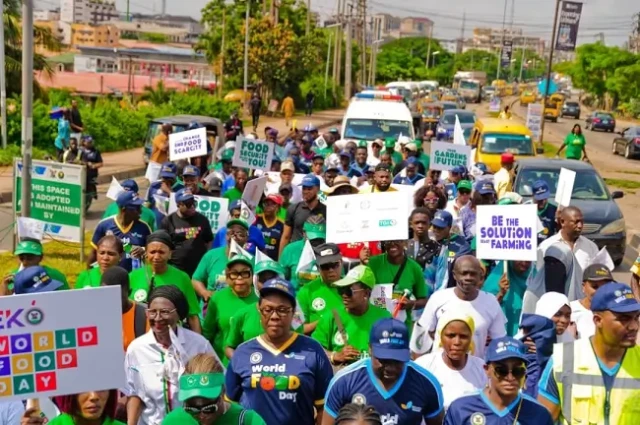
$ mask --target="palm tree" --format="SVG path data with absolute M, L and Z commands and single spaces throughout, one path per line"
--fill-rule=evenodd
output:
M 159 80 L 155 88 L 148 86 L 144 86 L 144 92 L 141 97 L 141 99 L 149 102 L 155 105 L 160 105 L 169 102 L 172 94 L 175 93 L 175 89 L 167 89 L 163 81 Z

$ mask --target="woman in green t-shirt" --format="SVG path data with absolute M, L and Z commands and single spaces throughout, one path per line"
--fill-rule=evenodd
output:
M 565 158 L 568 159 L 589 161 L 586 150 L 586 140 L 582 132 L 580 124 L 575 124 L 570 133 L 566 137 L 563 143 L 556 153 L 556 157 L 559 157 L 560 153 L 566 148 Z
M 168 414 L 162 421 L 162 425 L 265 425 L 264 421 L 254 410 L 246 410 L 238 404 L 226 401 L 223 395 L 225 378 L 223 367 L 212 354 L 197 354 L 186 363 L 184 374 L 180 377 L 179 385 L 178 400 L 183 403 L 183 407 L 175 409 Z
M 55 402 L 62 414 L 49 421 L 48 425 L 73 425 L 85 423 L 89 423 L 97 425 L 125 425 L 114 419 L 116 411 L 118 396 L 117 390 L 105 390 L 103 391 L 92 391 L 64 396 L 54 398 Z M 35 409 L 28 409 L 25 413 L 21 423 L 26 423 L 25 418 L 30 418 Z M 36 424 L 38 422 L 28 422 Z
M 103 273 L 110 268 L 119 265 L 121 258 L 124 253 L 123 245 L 119 238 L 112 235 L 106 235 L 99 240 L 97 244 L 96 255 L 96 266 L 88 270 L 83 271 L 79 274 L 74 288 L 79 289 L 95 287 L 99 287 Z

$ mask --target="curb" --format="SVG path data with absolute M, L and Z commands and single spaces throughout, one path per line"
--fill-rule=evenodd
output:
M 121 180 L 139 177 L 144 175 L 146 171 L 146 166 L 143 164 L 136 166 L 99 175 L 98 180 L 98 185 L 110 183 L 114 176 L 117 180 Z M 13 190 L 7 190 L 9 191 L 0 192 L 0 203 L 13 202 Z M 317 128 L 321 128 L 331 126 L 342 122 L 342 118 L 318 123 Z

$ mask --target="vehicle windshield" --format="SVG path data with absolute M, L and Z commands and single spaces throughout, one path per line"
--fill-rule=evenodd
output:
M 443 115 L 442 120 L 443 124 L 455 124 L 455 118 L 457 115 L 461 124 L 471 124 L 475 123 L 475 115 L 468 113 L 452 113 Z
M 505 152 L 509 152 L 515 155 L 534 155 L 534 149 L 532 139 L 527 136 L 519 134 L 512 134 L 490 133 L 484 135 L 481 144 L 481 152 L 491 154 L 501 154 Z
M 459 86 L 460 89 L 475 89 L 478 87 L 478 83 L 466 80 L 461 80 Z
M 344 137 L 348 139 L 367 140 L 372 141 L 376 139 L 383 139 L 392 138 L 397 139 L 401 134 L 413 138 L 412 122 L 406 121 L 383 120 L 373 119 L 348 119 L 346 123 Z
M 436 118 L 440 116 L 440 109 L 436 107 L 425 107 L 423 110 L 423 116 L 428 117 L 434 117 Z
M 579 106 L 577 102 L 567 102 L 566 101 L 565 106 L 570 107 L 575 107 Z
M 607 113 L 596 113 L 595 116 L 596 118 L 609 119 L 613 119 L 613 116 Z
M 443 109 L 443 110 L 447 111 L 445 110 L 457 109 L 458 107 L 458 105 L 450 103 L 446 103 L 442 105 Z
M 405 101 L 409 101 L 412 99 L 413 95 L 411 91 L 411 90 L 401 87 L 389 87 L 390 94 L 391 93 L 395 95 L 401 95 L 404 99 Z
M 610 195 L 603 180 L 595 170 L 576 170 L 576 175 L 572 195 L 572 199 L 579 200 L 610 200 Z M 515 191 L 524 196 L 532 196 L 532 185 L 538 180 L 544 180 L 548 185 L 551 192 L 551 199 L 555 198 L 560 173 L 560 169 L 540 169 L 526 168 L 519 171 Z
M 463 130 L 463 134 L 466 141 L 468 141 L 471 135 L 473 128 L 474 127 L 468 127 L 464 129 Z

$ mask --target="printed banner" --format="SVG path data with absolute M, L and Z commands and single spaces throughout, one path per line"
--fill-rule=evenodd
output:
M 489 106 L 489 112 L 495 113 L 499 113 L 501 109 L 501 102 L 499 97 L 495 96 L 491 98 Z
M 526 204 L 525 205 L 477 206 L 476 233 L 477 246 L 476 255 L 477 259 L 498 260 L 508 260 L 537 261 L 537 241 L 538 227 L 537 204 Z
M 84 166 L 43 161 L 33 160 L 31 172 L 31 218 L 37 219 L 46 223 L 44 231 L 45 235 L 68 242 L 82 242 L 84 234 L 84 211 L 85 171 Z M 21 183 L 22 159 L 16 159 L 14 165 L 14 205 L 16 217 L 20 215 L 22 202 Z
M 80 393 L 88 391 L 97 391 L 123 387 L 125 383 L 121 315 L 121 296 L 119 287 L 102 287 L 78 291 L 59 291 L 28 295 L 16 295 L 8 297 L 0 297 L 0 327 L 3 331 L 0 337 L 0 402 Z
M 543 109 L 542 104 L 536 103 L 528 104 L 526 126 L 531 132 L 533 138 L 535 142 L 541 142 L 540 135 L 541 137 L 541 125 L 542 121 Z
M 464 165 L 468 170 L 471 157 L 471 147 L 466 145 L 454 144 L 447 142 L 431 141 L 431 164 L 430 168 L 436 170 L 449 170 L 459 165 Z
M 558 32 L 555 49 L 561 51 L 574 51 L 576 47 L 579 24 L 583 5 L 582 3 L 567 1 L 562 1 L 562 5 L 558 22 Z
M 332 196 L 327 198 L 327 242 L 339 244 L 344 243 L 395 240 L 408 240 L 408 229 L 407 222 L 410 212 L 408 198 L 412 194 L 407 191 L 399 191 L 397 192 L 360 194 L 354 195 Z
M 169 136 L 169 157 L 171 161 L 186 159 L 207 155 L 207 148 L 208 144 L 206 128 L 202 127 L 197 129 L 185 131 L 177 133 L 171 133 Z
M 233 165 L 235 167 L 261 170 L 270 171 L 274 152 L 274 144 L 270 142 L 243 138 L 239 138 L 237 142 L 235 152 L 234 150 Z
M 214 236 L 219 229 L 225 227 L 228 220 L 228 208 L 229 200 L 225 198 L 220 198 L 196 195 L 194 195 L 196 211 L 204 215 L 209 221 Z M 167 215 L 177 211 L 177 205 L 175 201 L 175 194 L 172 193 L 169 200 Z
M 512 40 L 504 39 L 503 41 L 501 55 L 501 66 L 502 68 L 509 67 L 511 63 L 512 58 L 512 54 L 513 44 Z

